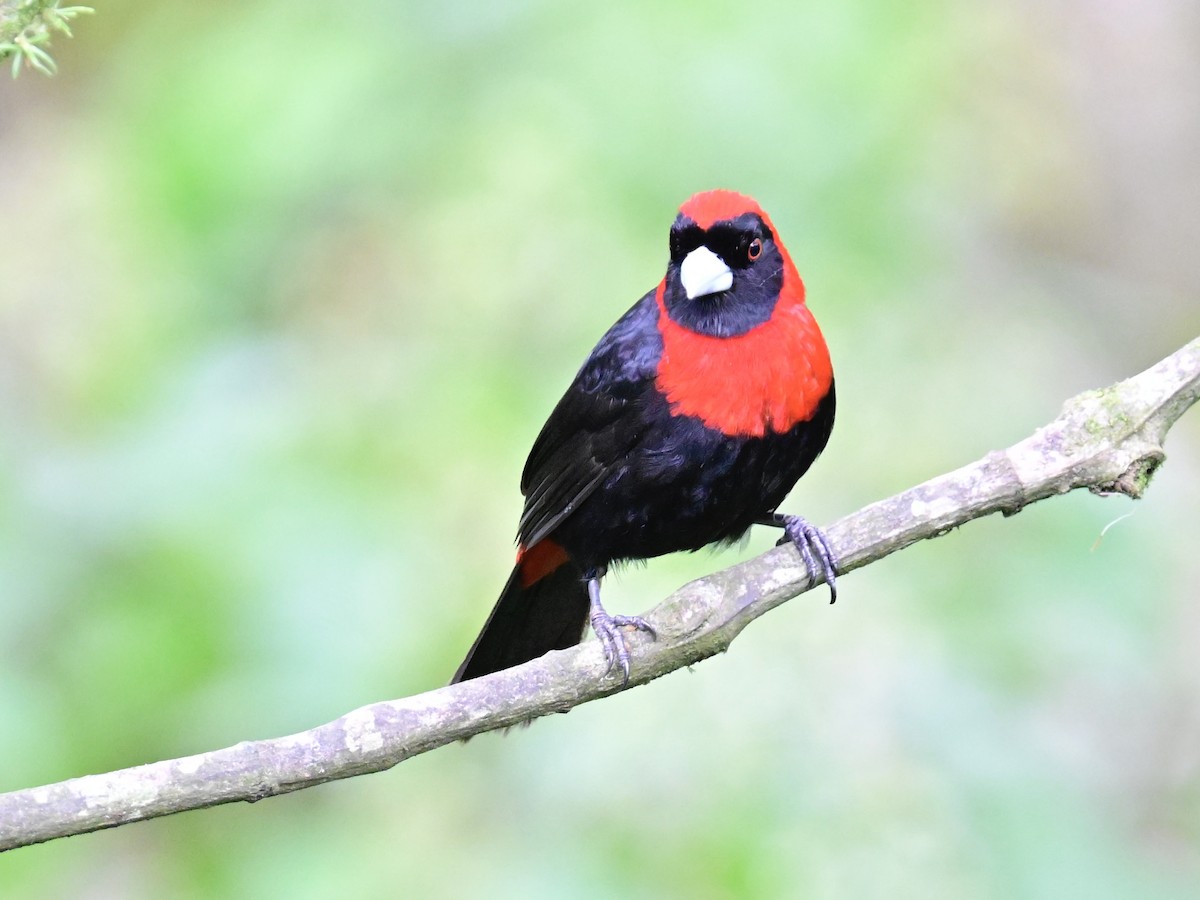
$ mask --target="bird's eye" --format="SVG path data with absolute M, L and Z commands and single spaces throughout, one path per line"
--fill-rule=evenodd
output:
M 755 238 L 750 243 L 747 248 L 747 258 L 751 261 L 758 259 L 761 255 L 763 249 L 761 239 Z

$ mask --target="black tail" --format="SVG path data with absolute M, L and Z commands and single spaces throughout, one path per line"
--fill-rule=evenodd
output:
M 568 560 L 530 585 L 524 586 L 520 567 L 515 568 L 482 630 L 450 683 L 455 683 L 479 677 L 532 660 L 552 650 L 568 648 L 581 642 L 587 623 L 589 601 L 586 584 L 579 566 Z

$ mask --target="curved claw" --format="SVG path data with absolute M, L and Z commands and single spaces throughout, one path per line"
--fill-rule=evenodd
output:
M 603 648 L 607 664 L 605 671 L 605 677 L 619 664 L 622 672 L 622 685 L 627 687 L 630 674 L 630 655 L 620 629 L 628 627 L 649 633 L 652 639 L 657 639 L 657 634 L 653 627 L 640 616 L 609 615 L 599 601 L 599 577 L 588 579 L 588 589 L 591 606 L 590 622 Z
M 836 602 L 837 595 L 836 580 L 836 557 L 823 531 L 800 516 L 775 513 L 766 523 L 784 528 L 785 536 L 778 541 L 777 546 L 787 542 L 793 543 L 800 554 L 811 577 L 816 578 L 821 577 L 830 588 L 831 596 L 830 604 Z

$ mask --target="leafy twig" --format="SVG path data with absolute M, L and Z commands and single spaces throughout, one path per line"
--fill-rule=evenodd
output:
M 44 47 L 49 43 L 52 33 L 56 31 L 68 37 L 73 36 L 69 24 L 70 20 L 82 14 L 92 14 L 94 9 L 84 6 L 59 7 L 59 0 L 20 0 L 14 5 L 0 3 L 0 62 L 12 57 L 12 78 L 18 77 L 23 63 L 49 76 L 57 71 L 56 63 Z

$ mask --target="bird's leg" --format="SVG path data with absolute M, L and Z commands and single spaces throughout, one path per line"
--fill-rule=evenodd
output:
M 620 665 L 623 676 L 622 683 L 627 686 L 630 673 L 630 655 L 619 629 L 623 627 L 629 627 L 648 632 L 653 639 L 657 637 L 655 630 L 640 616 L 609 615 L 600 602 L 600 581 L 606 571 L 606 567 L 596 567 L 585 572 L 590 603 L 590 623 L 603 647 L 607 663 L 605 675 L 609 674 L 615 665 Z
M 773 512 L 759 519 L 756 523 L 782 528 L 786 535 L 777 542 L 777 546 L 789 541 L 795 545 L 813 579 L 821 577 L 830 588 L 832 604 L 836 601 L 836 558 L 825 534 L 801 516 Z

